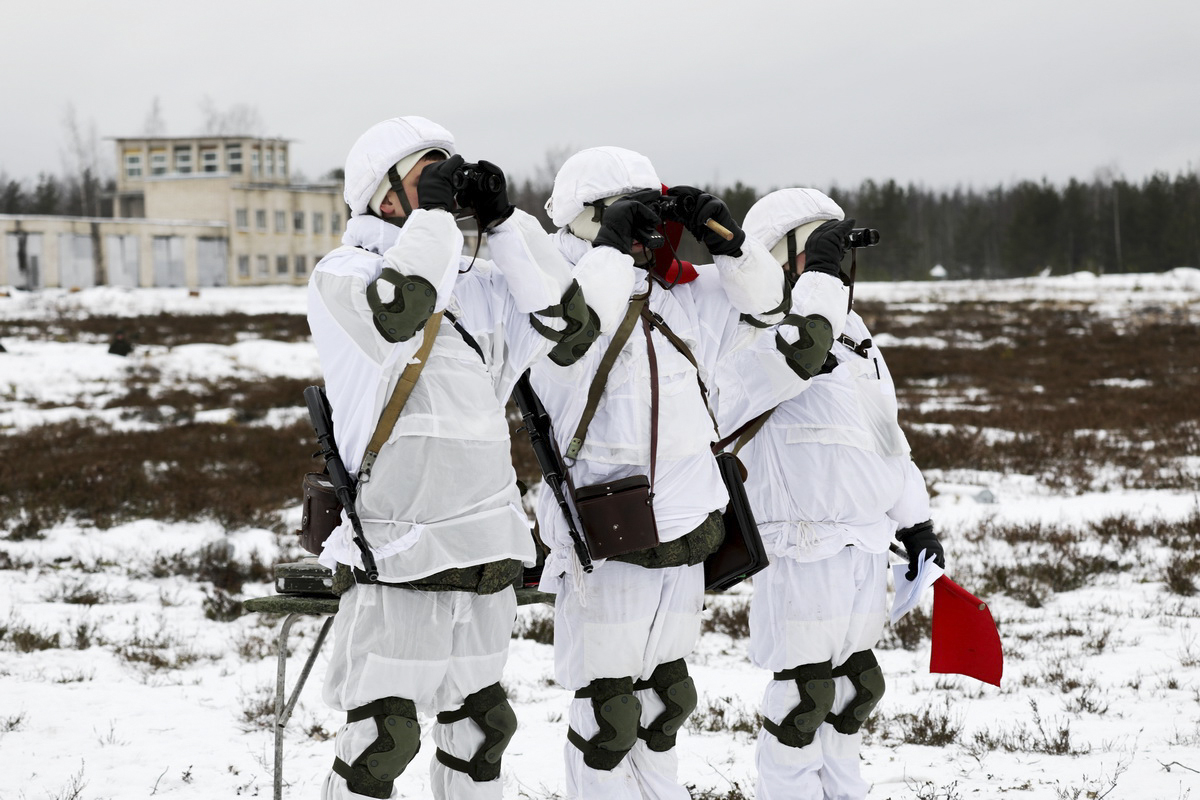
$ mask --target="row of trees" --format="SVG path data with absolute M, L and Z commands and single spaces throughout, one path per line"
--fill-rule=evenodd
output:
M 860 254 L 859 275 L 866 279 L 922 279 L 938 264 L 953 278 L 993 278 L 1027 276 L 1049 269 L 1056 274 L 1085 270 L 1098 273 L 1163 271 L 1179 266 L 1200 266 L 1200 177 L 1194 170 L 1172 177 L 1159 173 L 1139 183 L 1104 175 L 1086 183 L 1072 179 L 1065 187 L 1027 181 L 986 190 L 962 189 L 938 191 L 918 186 L 868 180 L 855 188 L 832 187 L 826 190 L 858 224 L 881 231 L 880 245 Z M 706 188 L 728 203 L 736 219 L 741 219 L 763 193 L 738 182 L 731 186 Z M 520 207 L 540 212 L 553 180 L 541 176 L 518 185 L 516 197 Z M 689 245 L 680 254 L 686 259 L 705 257 Z

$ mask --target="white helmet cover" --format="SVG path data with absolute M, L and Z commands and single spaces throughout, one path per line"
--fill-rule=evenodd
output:
M 544 206 L 554 225 L 560 228 L 575 220 L 583 211 L 586 203 L 648 189 L 661 190 L 662 184 L 649 159 L 638 153 L 623 148 L 606 146 L 583 150 L 567 159 L 556 176 L 551 196 Z
M 453 136 L 443 127 L 425 118 L 417 116 L 407 116 L 388 119 L 371 127 L 352 146 L 346 160 L 344 197 L 353 217 L 367 213 L 371 199 L 382 182 L 387 181 L 389 168 L 418 151 L 440 149 L 453 156 L 456 152 Z
M 743 223 L 743 228 L 748 236 L 757 240 L 772 253 L 778 263 L 783 264 L 787 259 L 786 236 L 789 231 L 796 230 L 797 248 L 802 251 L 809 235 L 822 223 L 829 220 L 844 220 L 845 214 L 841 207 L 828 196 L 817 190 L 809 188 L 789 188 L 770 193 L 757 201 L 747 213 Z

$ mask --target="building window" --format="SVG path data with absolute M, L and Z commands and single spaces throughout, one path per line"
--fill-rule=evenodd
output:
M 206 173 L 216 173 L 219 169 L 219 164 L 218 153 L 216 149 L 207 148 L 201 151 L 201 170 Z
M 275 233 L 286 233 L 286 211 L 278 210 L 274 213 L 275 223 Z
M 296 211 L 294 214 L 294 233 L 303 233 L 305 228 L 304 221 L 305 215 L 303 211 Z
M 260 151 L 256 148 L 251 150 L 251 175 L 256 178 L 260 173 Z
M 150 175 L 164 175 L 168 170 L 168 155 L 166 151 L 159 150 L 150 152 Z
M 340 228 L 340 217 L 338 213 L 335 212 L 330 215 L 330 233 L 336 233 Z
M 276 271 L 278 275 L 287 275 L 289 270 L 289 260 L 287 255 L 278 255 L 276 262 Z
M 306 274 L 307 270 L 307 257 L 303 255 L 297 255 L 294 260 L 295 262 L 295 274 L 298 276 L 302 276 Z
M 323 212 L 313 212 L 312 223 L 312 232 L 315 234 L 323 234 L 325 231 L 324 222 L 325 220 Z
M 268 270 L 268 257 L 265 255 L 260 255 L 256 257 L 257 276 L 262 277 L 267 277 L 269 273 Z
M 278 160 L 277 168 L 279 177 L 286 177 L 287 172 L 286 169 L 286 151 L 280 150 L 277 155 Z
M 264 174 L 269 177 L 273 177 L 275 174 L 274 159 L 274 152 L 269 149 L 264 151 Z
M 265 232 L 267 229 L 267 214 L 265 210 L 260 209 L 255 211 L 256 227 L 257 230 Z
M 239 255 L 237 260 L 238 266 L 238 273 L 239 277 L 246 278 L 250 277 L 250 255 Z
M 232 174 L 241 174 L 243 169 L 242 160 L 242 151 L 240 145 L 229 145 L 226 150 L 227 171 Z
M 175 172 L 182 174 L 187 174 L 192 172 L 192 155 L 190 146 L 177 146 L 174 151 L 175 159 Z
M 142 157 L 140 153 L 125 153 L 125 171 L 126 177 L 135 178 L 142 176 Z
M 249 226 L 248 219 L 248 210 L 243 208 L 235 209 L 235 217 L 236 227 L 240 230 L 248 230 Z

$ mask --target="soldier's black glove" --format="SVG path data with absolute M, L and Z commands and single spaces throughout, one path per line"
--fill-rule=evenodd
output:
M 943 547 L 933 531 L 932 521 L 926 521 L 908 528 L 900 530 L 896 533 L 896 539 L 903 544 L 908 556 L 909 568 L 906 574 L 906 579 L 911 580 L 915 579 L 919 565 L 931 555 L 936 565 L 945 569 L 945 557 Z
M 693 236 L 707 247 L 712 255 L 741 256 L 741 248 L 746 236 L 744 232 L 734 219 L 726 204 L 718 198 L 693 187 L 685 186 L 676 186 L 667 190 L 668 197 L 676 198 L 676 208 L 679 219 Z M 733 234 L 732 240 L 727 240 L 721 235 L 707 227 L 706 223 L 710 219 L 718 223 Z
M 804 245 L 805 259 L 805 271 L 821 272 L 835 276 L 839 274 L 846 247 L 845 242 L 847 233 L 854 227 L 855 219 L 848 219 L 841 221 L 829 220 L 814 230 Z
M 509 202 L 505 176 L 502 170 L 493 163 L 481 160 L 476 166 L 476 178 L 469 181 L 464 189 L 460 205 L 475 209 L 480 225 L 485 231 L 507 219 L 513 213 L 515 206 Z M 498 185 L 498 189 L 489 187 L 488 184 Z
M 632 246 L 635 241 L 645 242 L 660 222 L 659 218 L 647 205 L 628 198 L 623 198 L 606 207 L 604 211 L 600 229 L 593 242 L 593 247 L 606 246 L 612 247 L 627 255 L 632 256 Z
M 465 163 L 461 155 L 455 155 L 443 161 L 429 163 L 422 171 L 417 182 L 419 207 L 427 210 L 440 209 L 450 211 L 455 209 L 455 193 L 453 183 L 453 175 Z

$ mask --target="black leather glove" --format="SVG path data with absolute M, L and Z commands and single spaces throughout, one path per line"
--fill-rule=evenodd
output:
M 452 211 L 456 208 L 453 178 L 456 171 L 463 166 L 464 160 L 459 154 L 442 161 L 429 163 L 420 174 L 417 187 L 419 207 L 426 210 L 439 209 Z
M 647 205 L 628 198 L 622 198 L 604 209 L 600 230 L 593 242 L 593 247 L 606 246 L 612 247 L 627 255 L 632 256 L 632 246 L 635 241 L 645 242 L 647 237 L 654 234 L 656 226 L 660 223 L 659 217 Z
M 718 198 L 693 187 L 685 186 L 677 186 L 668 189 L 667 195 L 676 199 L 675 209 L 680 221 L 696 239 L 705 245 L 713 255 L 741 256 L 741 248 L 746 236 L 744 232 L 734 219 L 726 204 Z M 710 219 L 718 223 L 733 234 L 732 240 L 727 240 L 720 234 L 710 229 L 706 224 Z
M 855 224 L 854 218 L 840 221 L 829 220 L 814 230 L 804 245 L 805 261 L 805 271 L 815 271 L 837 276 L 840 271 L 846 248 L 845 244 L 846 236 Z
M 908 528 L 900 530 L 896 533 L 896 539 L 903 544 L 908 556 L 909 568 L 906 574 L 906 579 L 911 580 L 915 579 L 919 565 L 931 555 L 936 565 L 945 569 L 945 557 L 943 547 L 933 531 L 932 521 L 926 521 Z M 924 557 L 921 551 L 925 551 Z
M 474 179 L 469 180 L 462 194 L 461 205 L 474 209 L 482 229 L 487 230 L 510 217 L 516 207 L 508 199 L 505 175 L 501 169 L 493 163 L 481 160 L 476 166 Z

